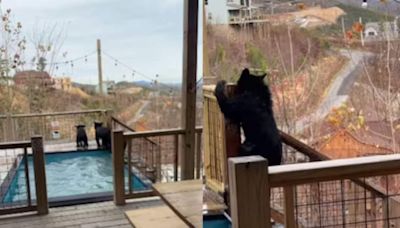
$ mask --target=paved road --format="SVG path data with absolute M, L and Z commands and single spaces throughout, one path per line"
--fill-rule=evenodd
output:
M 339 107 L 343 102 L 347 101 L 352 86 L 356 80 L 363 67 L 362 60 L 366 57 L 371 56 L 371 54 L 367 52 L 356 51 L 346 50 L 340 50 L 341 54 L 346 57 L 350 60 L 346 66 L 337 74 L 335 81 L 331 85 L 324 99 L 321 103 L 319 107 L 312 113 L 314 114 L 304 117 L 296 122 L 296 131 L 300 132 L 310 125 L 312 123 L 325 118 L 328 113 L 334 108 Z
M 147 100 L 145 100 L 142 104 L 141 106 L 136 113 L 135 116 L 128 121 L 127 120 L 127 125 L 130 126 L 134 123 L 135 123 L 144 115 L 143 112 L 147 106 L 148 106 L 150 102 Z

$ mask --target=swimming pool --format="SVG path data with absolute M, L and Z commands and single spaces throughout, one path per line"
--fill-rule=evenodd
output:
M 113 189 L 112 162 L 111 152 L 102 150 L 102 151 L 70 152 L 55 153 L 45 154 L 45 162 L 47 189 L 49 202 L 74 200 L 93 197 L 111 196 Z M 12 203 L 27 199 L 25 180 L 24 160 L 22 160 L 17 169 L 14 177 L 9 186 L 8 190 L 2 200 L 3 203 Z M 134 191 L 140 191 L 150 189 L 149 183 L 142 180 L 132 174 L 132 186 Z M 32 156 L 28 156 L 30 186 L 32 199 L 36 199 Z M 125 182 L 126 190 L 128 190 L 128 170 L 126 167 L 125 172 Z
M 231 228 L 232 226 L 231 222 L 226 215 L 222 214 L 218 215 L 203 215 L 203 228 Z
M 232 224 L 231 220 L 228 216 L 228 215 L 224 213 L 224 214 L 204 215 L 203 216 L 203 228 L 231 228 L 232 226 Z M 282 224 L 274 223 L 272 224 L 272 228 L 284 228 L 284 226 Z

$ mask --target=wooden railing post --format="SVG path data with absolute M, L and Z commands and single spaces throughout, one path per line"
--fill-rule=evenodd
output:
M 295 218 L 295 186 L 286 186 L 288 187 L 284 187 L 284 209 L 285 223 L 285 227 L 295 228 L 297 226 Z
M 202 178 L 201 177 L 200 174 L 201 166 L 202 162 L 200 161 L 202 160 L 201 157 L 201 138 L 202 134 L 200 133 L 196 133 L 196 174 L 195 178 L 198 179 Z
M 271 217 L 270 210 L 270 191 L 268 175 L 268 165 L 267 160 L 259 156 L 249 156 L 247 157 L 241 157 L 229 158 L 228 164 L 230 200 L 231 210 L 231 215 L 233 228 L 245 228 L 249 227 L 256 228 L 271 228 L 270 217 Z
M 114 196 L 114 203 L 117 205 L 124 205 L 125 203 L 124 172 L 124 140 L 123 131 L 113 131 L 112 136 L 112 152 L 113 174 Z
M 106 126 L 111 129 L 114 129 L 112 118 L 112 112 L 109 110 L 104 110 L 104 111 Z
M 33 156 L 34 170 L 35 181 L 37 206 L 38 214 L 42 215 L 47 214 L 49 210 L 47 192 L 46 178 L 45 169 L 45 162 L 44 153 L 43 140 L 42 136 L 36 136 L 31 138 Z
M 382 202 L 383 217 L 384 221 L 383 224 L 383 228 L 388 228 L 390 227 L 390 223 L 389 208 L 389 196 L 384 198 L 383 197 Z

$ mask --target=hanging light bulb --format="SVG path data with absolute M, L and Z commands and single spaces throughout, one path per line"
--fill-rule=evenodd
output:
M 116 60 L 114 64 L 116 67 L 118 64 Z
M 367 0 L 363 0 L 363 2 L 361 6 L 364 8 L 367 8 L 368 6 Z
M 85 61 L 87 64 L 88 61 L 87 56 L 85 56 Z

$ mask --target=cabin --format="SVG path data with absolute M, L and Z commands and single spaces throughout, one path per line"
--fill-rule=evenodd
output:
M 35 71 L 31 70 L 29 71 L 23 71 L 17 72 L 14 76 L 14 82 L 15 86 L 22 88 L 26 88 L 30 87 L 37 88 L 51 88 L 53 87 L 55 83 L 51 76 L 46 72 L 42 71 Z

